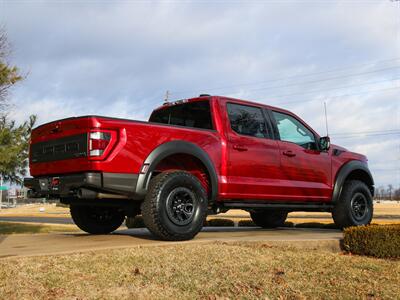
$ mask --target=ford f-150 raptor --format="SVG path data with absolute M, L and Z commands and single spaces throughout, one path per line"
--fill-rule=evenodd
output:
M 96 116 L 87 116 L 68 118 L 41 125 L 32 131 L 30 149 L 30 173 L 33 177 L 25 179 L 24 183 L 32 197 L 44 197 L 59 198 L 62 203 L 69 204 L 72 218 L 80 229 L 93 234 L 105 234 L 116 230 L 123 222 L 126 216 L 131 217 L 142 214 L 145 225 L 158 238 L 166 240 L 184 240 L 193 238 L 201 229 L 207 214 L 224 212 L 230 209 L 243 209 L 248 211 L 255 224 L 264 228 L 281 226 L 291 211 L 320 211 L 331 212 L 335 223 L 340 228 L 370 223 L 373 211 L 374 182 L 368 167 L 366 157 L 330 143 L 329 137 L 321 137 L 299 117 L 286 110 L 261 104 L 219 96 L 202 95 L 195 98 L 165 104 L 153 111 L 148 122 Z

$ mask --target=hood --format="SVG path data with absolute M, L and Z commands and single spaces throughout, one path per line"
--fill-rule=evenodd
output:
M 362 154 L 350 151 L 343 147 L 333 144 L 332 143 L 331 148 L 332 150 L 335 155 L 340 155 L 345 156 L 352 159 L 367 162 L 368 160 L 366 156 Z

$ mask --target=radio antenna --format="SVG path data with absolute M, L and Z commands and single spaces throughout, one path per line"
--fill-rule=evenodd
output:
M 326 131 L 326 135 L 329 136 L 328 124 L 327 111 L 327 105 L 325 100 L 324 102 L 324 107 L 325 119 Z

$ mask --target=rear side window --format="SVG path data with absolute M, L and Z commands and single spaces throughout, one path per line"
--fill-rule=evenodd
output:
M 196 101 L 167 107 L 154 111 L 150 117 L 149 122 L 153 122 L 158 123 L 191 127 L 205 129 L 213 129 L 211 116 L 210 105 L 209 101 Z
M 228 103 L 227 106 L 228 114 L 232 130 L 240 134 L 245 135 L 257 137 L 268 137 L 265 120 L 262 112 L 261 108 L 254 107 L 250 106 Z

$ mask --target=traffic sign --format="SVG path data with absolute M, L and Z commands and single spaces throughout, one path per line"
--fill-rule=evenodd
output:
M 8 190 L 8 187 L 4 186 L 0 186 L 0 191 L 4 191 Z

